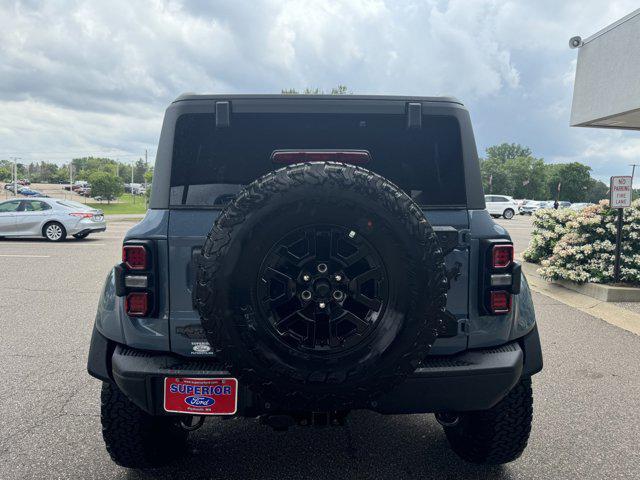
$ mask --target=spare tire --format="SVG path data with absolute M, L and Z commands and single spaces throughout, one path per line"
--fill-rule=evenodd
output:
M 430 348 L 443 322 L 447 284 L 441 247 L 428 221 L 412 199 L 388 180 L 363 168 L 333 162 L 315 162 L 289 166 L 267 174 L 249 185 L 220 213 L 202 249 L 193 298 L 209 342 L 239 381 L 280 408 L 300 410 L 365 406 L 376 396 L 392 388 L 413 372 Z

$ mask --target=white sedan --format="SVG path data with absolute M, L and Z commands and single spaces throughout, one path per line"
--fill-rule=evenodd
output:
M 78 202 L 51 198 L 34 197 L 27 199 L 14 199 L 6 201 L 0 203 L 0 237 L 43 237 L 50 241 L 62 241 L 69 235 L 79 239 L 86 238 L 90 233 L 106 231 L 106 222 L 102 211 L 91 208 Z

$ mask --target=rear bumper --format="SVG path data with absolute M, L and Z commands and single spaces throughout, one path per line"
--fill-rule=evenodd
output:
M 485 410 L 492 407 L 506 395 L 522 376 L 528 376 L 542 370 L 542 357 L 537 329 L 535 327 L 529 334 L 516 341 L 497 347 L 467 351 L 460 354 L 449 356 L 430 357 L 402 384 L 369 404 L 357 407 L 387 414 L 422 413 L 453 411 Z M 91 375 L 104 381 L 112 381 L 138 406 L 149 413 L 163 416 L 163 381 L 166 376 L 185 377 L 226 377 L 231 375 L 215 360 L 200 358 L 194 359 L 133 349 L 112 343 L 94 329 L 89 356 L 88 370 Z M 251 417 L 266 413 L 273 413 L 279 409 L 272 402 L 268 411 L 263 401 L 246 386 L 240 385 L 238 397 L 238 415 Z
M 106 220 L 98 221 L 89 220 L 81 220 L 72 227 L 68 227 L 68 233 L 72 235 L 77 234 L 89 233 L 102 232 L 106 230 Z

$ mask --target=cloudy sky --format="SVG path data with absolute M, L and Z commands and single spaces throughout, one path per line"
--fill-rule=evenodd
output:
M 576 34 L 587 37 L 637 8 L 637 0 L 527 1 L 491 0 L 295 0 L 75 1 L 0 1 L 0 159 L 16 155 L 27 161 L 51 160 L 62 163 L 75 156 L 104 155 L 132 161 L 148 149 L 153 160 L 164 109 L 181 92 L 224 93 L 279 93 L 282 88 L 318 87 L 327 90 L 342 83 L 358 94 L 454 95 L 470 108 L 480 153 L 489 145 L 505 141 L 529 145 L 536 155 L 552 162 L 579 161 L 589 164 L 599 178 L 628 171 L 627 163 L 640 159 L 640 133 L 569 128 L 569 119 L 576 51 L 568 48 L 568 38 Z

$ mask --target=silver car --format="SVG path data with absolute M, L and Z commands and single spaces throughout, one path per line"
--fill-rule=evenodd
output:
M 6 201 L 0 203 L 0 237 L 43 237 L 51 241 L 62 241 L 69 235 L 79 239 L 85 238 L 91 233 L 106 231 L 106 223 L 103 212 L 74 201 L 39 197 L 24 199 L 14 199 Z

